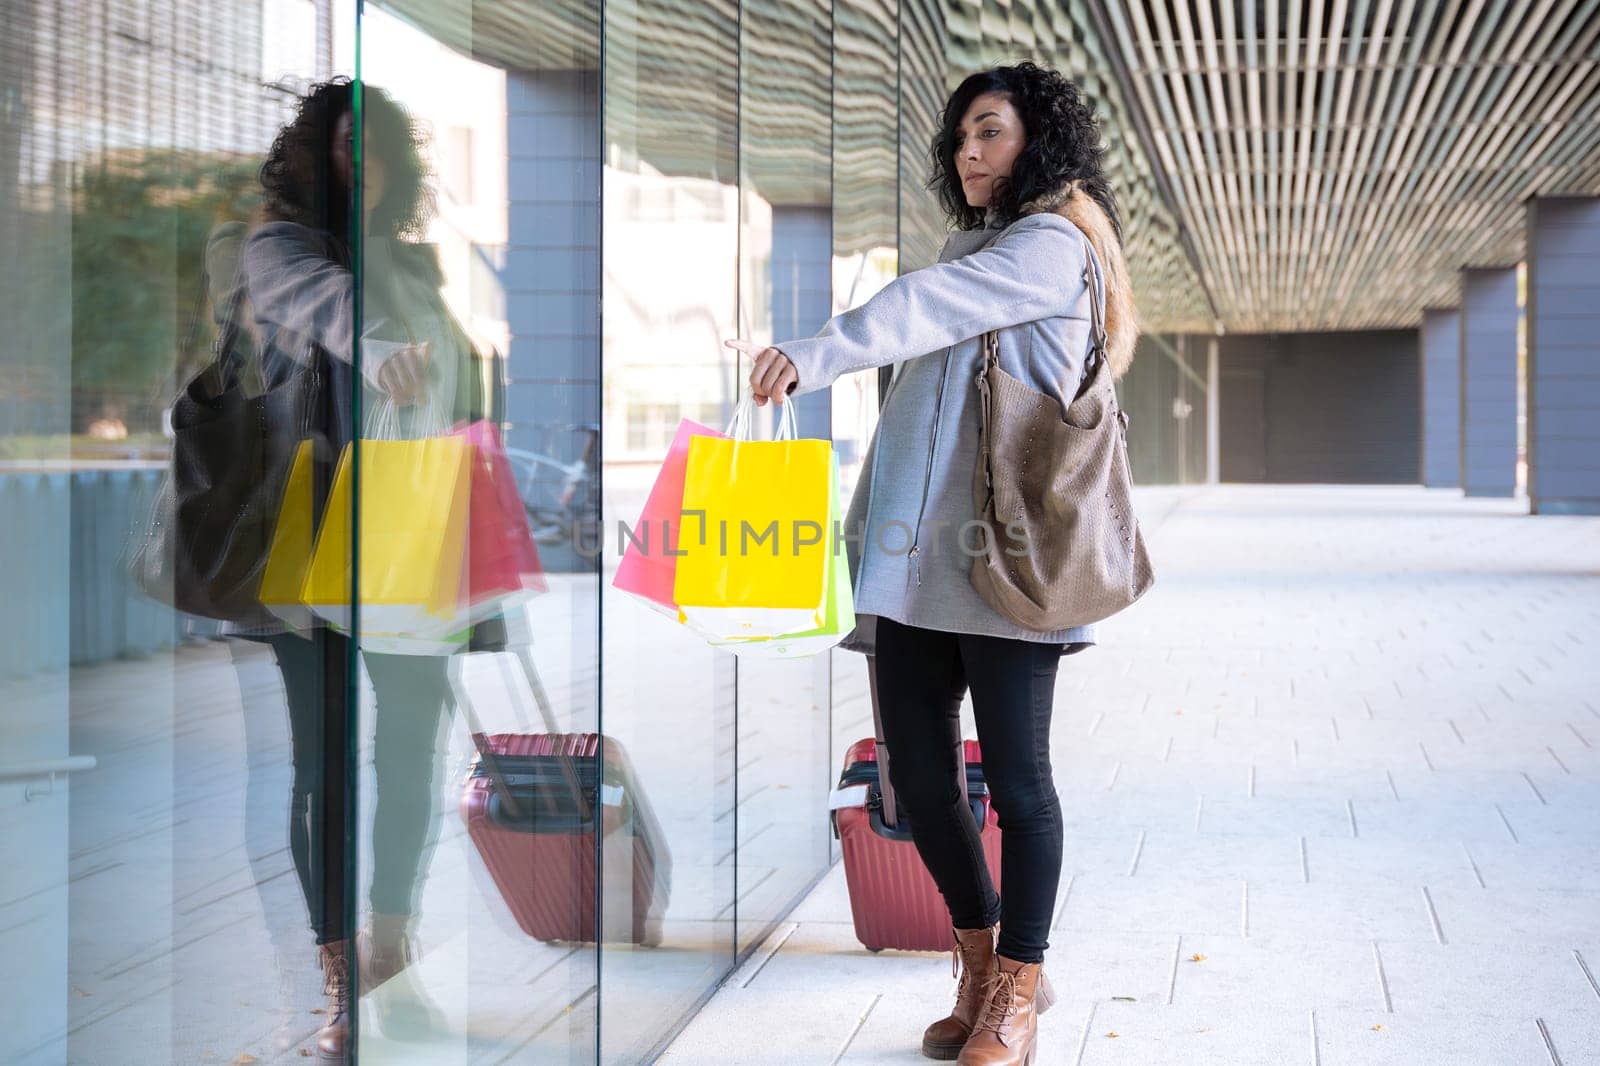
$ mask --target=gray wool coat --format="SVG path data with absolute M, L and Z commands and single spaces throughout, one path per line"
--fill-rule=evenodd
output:
M 970 527 L 963 547 L 961 528 L 978 518 L 972 483 L 979 431 L 977 376 L 981 365 L 980 340 L 985 331 L 999 330 L 1000 367 L 1031 387 L 1056 398 L 1064 411 L 1080 387 L 1090 346 L 1089 242 L 1078 226 L 1054 213 L 1028 214 L 1008 226 L 952 232 L 936 264 L 898 277 L 861 306 L 831 318 L 816 336 L 776 344 L 798 369 L 797 395 L 826 388 L 844 374 L 899 362 L 842 528 L 863 533 L 860 541 L 847 541 L 859 626 L 843 646 L 870 653 L 877 616 L 928 629 L 1058 644 L 1073 652 L 1095 641 L 1092 625 L 1043 633 L 1020 627 L 987 605 L 970 585 L 969 574 L 978 534 Z

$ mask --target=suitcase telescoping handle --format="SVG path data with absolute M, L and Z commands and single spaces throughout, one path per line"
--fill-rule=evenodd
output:
M 470 736 L 490 779 L 492 788 L 499 794 L 509 816 L 517 820 L 522 819 L 520 805 L 513 795 L 501 770 L 498 758 L 488 745 L 488 737 L 460 680 L 458 660 L 451 658 L 450 681 L 457 704 L 461 707 L 466 718 Z M 529 648 L 524 645 L 516 647 L 515 654 L 538 707 L 546 732 L 553 736 L 560 732 L 547 693 L 542 684 Z M 556 757 L 582 821 L 589 821 L 591 811 L 570 755 L 559 751 Z M 556 809 L 554 796 L 547 796 L 546 803 L 552 810 Z
M 894 790 L 890 779 L 889 752 L 884 737 L 878 692 L 876 656 L 866 655 L 870 698 L 873 719 L 876 762 L 882 806 L 882 822 L 890 829 L 896 828 L 898 815 Z M 964 741 L 958 738 L 956 745 L 956 771 L 963 805 L 969 804 Z

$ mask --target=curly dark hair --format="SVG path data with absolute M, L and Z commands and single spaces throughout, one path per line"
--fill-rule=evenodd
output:
M 1016 220 L 1023 205 L 1074 180 L 1104 209 L 1120 239 L 1121 223 L 1112 192 L 1103 172 L 1104 147 L 1094 112 L 1074 83 L 1055 70 L 1024 61 L 1014 66 L 998 66 L 970 75 L 954 90 L 941 114 L 940 128 L 932 140 L 930 189 L 936 189 L 948 222 L 957 229 L 975 229 L 984 225 L 986 209 L 968 205 L 954 160 L 957 128 L 976 96 L 998 92 L 1006 97 L 1022 118 L 1027 143 L 1014 163 L 1009 181 L 998 182 L 992 207 L 1005 225 Z
M 299 223 L 328 233 L 347 244 L 350 240 L 353 191 L 341 180 L 333 165 L 333 140 L 340 117 L 352 110 L 356 89 L 349 79 L 340 77 L 313 85 L 302 97 L 294 119 L 280 130 L 259 173 L 264 192 L 262 211 L 267 218 Z M 386 236 L 422 237 L 435 209 L 424 160 L 426 138 L 407 112 L 381 89 L 365 84 L 361 89 L 362 151 L 379 156 L 384 162 L 385 187 L 382 202 L 371 210 L 368 232 Z

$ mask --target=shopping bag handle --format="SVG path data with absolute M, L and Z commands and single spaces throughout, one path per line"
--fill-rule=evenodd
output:
M 385 395 L 369 408 L 364 420 L 363 437 L 373 440 L 397 440 L 403 437 L 400 415 L 401 406 L 391 397 Z M 414 427 L 421 438 L 445 436 L 451 427 L 449 419 L 433 390 L 429 389 L 423 401 L 409 406 L 417 412 L 414 422 Z
M 755 407 L 753 393 L 746 392 L 739 400 L 732 418 L 725 431 L 726 437 L 742 441 L 751 439 Z M 778 403 L 779 424 L 775 431 L 774 440 L 798 440 L 798 428 L 792 400 Z

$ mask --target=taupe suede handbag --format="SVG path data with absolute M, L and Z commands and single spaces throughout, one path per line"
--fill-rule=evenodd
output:
M 969 580 L 982 599 L 999 613 L 1025 629 L 1048 632 L 1097 622 L 1132 604 L 1153 584 L 1153 571 L 1131 502 L 1131 478 L 1126 446 L 1126 416 L 1118 404 L 1108 359 L 1103 315 L 1104 281 L 1092 250 L 1084 279 L 1090 283 L 1092 349 L 1084 382 L 1062 417 L 1058 400 L 1034 390 L 1000 368 L 997 332 L 983 335 L 983 363 L 976 380 L 980 396 L 980 438 L 973 482 L 977 512 L 988 528 L 985 554 L 974 558 Z

